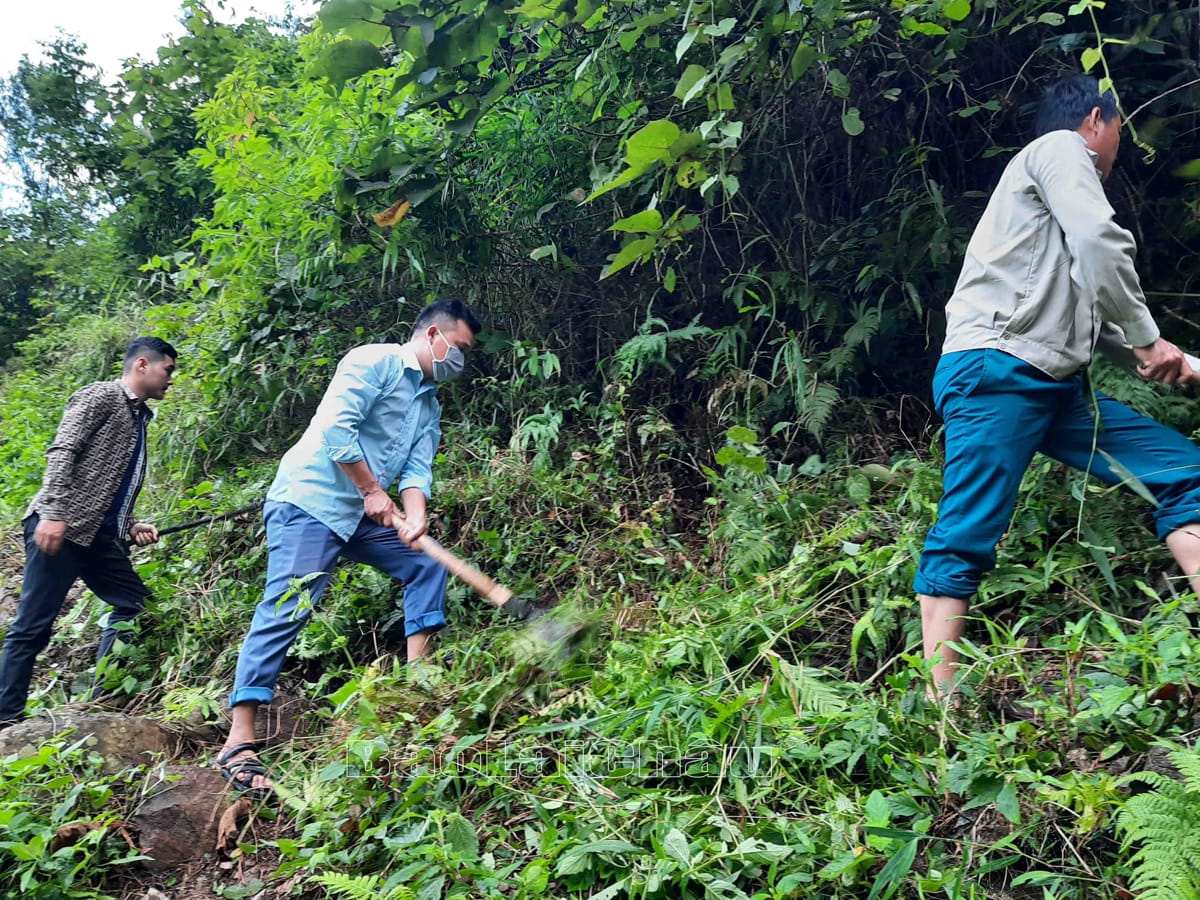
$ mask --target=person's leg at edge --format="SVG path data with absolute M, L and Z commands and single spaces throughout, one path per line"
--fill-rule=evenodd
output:
M 81 548 L 66 541 L 56 556 L 48 556 L 36 547 L 33 536 L 39 517 L 35 514 L 24 522 L 26 558 L 17 615 L 7 630 L 0 655 L 0 722 L 10 724 L 23 718 L 36 657 L 47 645 L 51 637 L 54 621 L 76 576 L 77 570 L 76 552 Z
M 965 625 L 964 618 L 968 609 L 967 601 L 956 598 L 940 596 L 918 595 L 922 618 L 923 655 L 926 660 L 937 658 L 931 670 L 936 694 L 940 696 L 952 691 L 959 660 L 958 652 L 950 645 L 959 641 L 963 636 Z
M 1200 449 L 1184 435 L 1128 407 L 1103 393 L 1097 392 L 1094 407 L 1081 390 L 1057 418 L 1042 451 L 1109 484 L 1120 485 L 1131 475 L 1158 501 L 1154 511 L 1157 536 L 1163 540 L 1187 578 L 1193 591 L 1200 597 Z M 1104 428 L 1096 430 L 1093 409 L 1099 412 Z M 1114 470 L 1108 461 L 1111 457 L 1121 463 L 1121 471 Z
M 1194 593 L 1200 598 L 1200 522 L 1175 529 L 1165 537 L 1165 543 L 1187 578 Z
M 394 529 L 384 528 L 365 518 L 342 552 L 346 558 L 371 566 L 404 583 L 404 604 L 407 659 L 409 663 L 417 662 L 431 653 L 432 636 L 446 624 L 444 613 L 447 578 L 447 571 L 429 556 L 408 546 L 399 540 Z
M 130 558 L 120 545 L 114 532 L 101 532 L 90 547 L 80 553 L 79 576 L 92 592 L 111 607 L 97 652 L 97 668 L 91 695 L 99 693 L 104 680 L 104 663 L 117 645 L 118 640 L 124 643 L 131 641 L 133 624 L 151 598 L 151 593 L 134 569 Z
M 424 658 L 429 654 L 431 645 L 432 631 L 426 630 L 406 637 L 406 646 L 407 658 L 410 663 Z
M 257 711 L 260 705 L 257 701 L 250 700 L 239 703 L 231 708 L 231 725 L 227 739 L 222 748 L 222 754 L 239 744 L 257 742 L 257 737 L 255 724 Z M 256 790 L 266 789 L 273 786 L 269 776 L 254 774 L 249 781 L 249 787 Z M 254 751 L 247 750 L 233 755 L 227 762 L 234 762 L 258 757 Z
M 234 689 L 230 697 L 231 727 L 217 758 L 227 755 L 226 764 L 257 759 L 257 752 L 249 748 L 229 754 L 236 745 L 257 743 L 256 716 L 259 706 L 273 700 L 275 685 L 289 647 L 311 614 L 329 580 L 342 544 L 327 527 L 291 504 L 269 501 L 264 507 L 268 546 L 268 569 L 264 599 L 256 608 L 253 621 L 240 650 Z M 254 774 L 247 782 L 239 780 L 239 787 L 257 789 L 273 787 L 269 776 Z M 304 591 L 293 591 L 292 582 L 321 572 L 307 582 Z

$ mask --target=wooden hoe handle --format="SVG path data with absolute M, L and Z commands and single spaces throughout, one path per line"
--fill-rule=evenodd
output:
M 419 549 L 425 553 L 478 593 L 490 604 L 499 608 L 504 606 L 513 596 L 513 592 L 453 553 L 428 535 L 424 535 L 415 542 Z

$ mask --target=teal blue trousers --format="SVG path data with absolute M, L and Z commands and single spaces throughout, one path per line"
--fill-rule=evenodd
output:
M 1200 448 L 1177 432 L 1097 392 L 1098 428 L 1082 375 L 1059 381 L 1003 351 L 989 349 L 956 352 L 941 357 L 933 382 L 935 406 L 945 423 L 945 460 L 938 520 L 927 535 L 913 588 L 922 594 L 969 600 L 977 590 L 982 575 L 996 565 L 996 546 L 1009 526 L 1022 476 L 1036 451 L 1088 473 L 1109 484 L 1122 484 L 1132 473 L 1158 502 L 1152 511 L 1160 540 L 1182 526 L 1200 522 Z M 1109 456 L 1128 472 L 1118 474 L 1109 463 Z

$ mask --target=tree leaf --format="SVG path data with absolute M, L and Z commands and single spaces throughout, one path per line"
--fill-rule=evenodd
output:
M 318 12 L 317 16 L 329 33 L 334 33 L 351 25 L 365 20 L 379 22 L 383 16 L 366 0 L 328 0 Z
M 811 46 L 807 44 L 800 44 L 796 49 L 790 61 L 790 70 L 793 78 L 800 78 L 810 67 L 817 60 L 817 51 Z
M 857 107 L 850 107 L 842 116 L 842 126 L 846 133 L 852 136 L 856 136 L 864 132 L 865 126 L 861 119 L 859 111 Z
M 455 852 L 467 857 L 476 858 L 479 854 L 478 836 L 473 826 L 460 813 L 451 813 L 446 819 L 444 833 L 447 845 Z
M 744 426 L 733 426 L 727 430 L 727 437 L 731 442 L 749 445 L 757 445 L 758 441 L 757 433 L 753 430 Z
M 971 11 L 971 5 L 970 0 L 951 0 L 943 9 L 943 14 L 949 19 L 953 21 L 961 21 L 967 17 Z
M 1085 73 L 1090 71 L 1101 59 L 1102 55 L 1099 48 L 1090 47 L 1084 50 L 1080 59 L 1082 68 Z
M 620 220 L 611 225 L 608 230 L 630 233 L 643 233 L 656 231 L 662 228 L 663 222 L 661 213 L 655 209 L 647 209 Z
M 875 827 L 885 827 L 890 822 L 891 810 L 886 798 L 879 790 L 873 790 L 869 796 L 865 805 L 865 811 L 868 824 Z
M 998 812 L 1015 825 L 1019 825 L 1021 819 L 1019 801 L 1015 784 L 1009 780 L 997 796 L 995 803 Z
M 1177 177 L 1193 180 L 1200 179 L 1200 159 L 1193 159 L 1176 167 L 1171 173 Z
M 663 840 L 663 848 L 667 855 L 685 864 L 690 864 L 691 856 L 691 847 L 687 836 L 677 828 L 672 828 Z
M 436 177 L 430 177 L 412 180 L 405 185 L 405 195 L 414 207 L 419 206 L 434 193 L 438 191 L 443 187 L 444 181 Z
M 702 66 L 695 64 L 690 64 L 685 70 L 676 84 L 673 95 L 686 105 L 707 83 L 712 74 Z
M 848 78 L 844 73 L 837 69 L 830 69 L 827 75 L 827 81 L 834 96 L 843 99 L 848 97 L 850 93 L 850 87 Z
M 644 261 L 653 251 L 657 241 L 652 237 L 645 237 L 633 241 L 623 247 L 614 257 L 601 276 L 601 280 L 615 274 L 637 261 Z
M 625 161 L 629 168 L 611 181 L 594 191 L 587 199 L 592 200 L 613 189 L 636 179 L 656 161 L 670 162 L 673 158 L 669 149 L 680 138 L 680 128 L 668 119 L 652 120 L 628 138 L 626 146 Z
M 536 859 L 524 868 L 518 878 L 520 886 L 535 896 L 540 895 L 546 890 L 549 880 L 549 873 L 544 862 Z
M 382 213 L 373 214 L 372 218 L 379 227 L 391 227 L 395 225 L 407 215 L 411 208 L 411 202 L 406 199 L 401 199 L 392 205 Z
M 678 42 L 675 50 L 676 62 L 680 62 L 694 42 L 699 33 L 699 28 L 695 27 L 688 29 Z
M 356 39 L 336 42 L 323 50 L 314 61 L 313 66 L 315 71 L 335 84 L 340 91 L 346 81 L 385 65 L 384 59 L 376 46 L 368 41 Z
M 867 900 L 887 900 L 895 893 L 903 878 L 909 874 L 915 860 L 918 845 L 918 841 L 914 839 L 907 842 L 888 862 L 880 871 L 875 880 Z
M 662 159 L 669 159 L 668 150 L 680 136 L 680 128 L 669 120 L 660 119 L 649 122 L 630 137 L 627 143 L 625 158 L 630 165 Z

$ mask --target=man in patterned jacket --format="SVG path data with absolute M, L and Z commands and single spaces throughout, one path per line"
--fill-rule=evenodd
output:
M 54 620 L 77 577 L 112 608 L 99 645 L 98 662 L 110 654 L 118 635 L 141 611 L 150 593 L 133 568 L 124 546 L 126 538 L 143 547 L 159 540 L 155 526 L 134 521 L 132 511 L 146 471 L 146 428 L 152 414 L 145 401 L 162 399 L 171 384 L 178 354 L 171 345 L 157 337 L 138 337 L 127 346 L 121 379 L 93 383 L 76 392 L 69 400 L 55 438 L 49 448 L 42 487 L 29 506 L 24 521 L 26 560 L 17 615 L 5 636 L 0 661 L 0 728 L 23 718 L 35 659 L 49 642 Z

